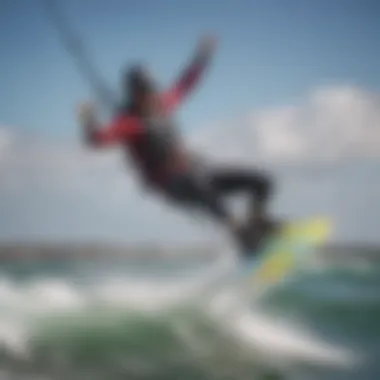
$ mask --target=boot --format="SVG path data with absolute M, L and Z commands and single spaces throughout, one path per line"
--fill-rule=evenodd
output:
M 250 227 L 246 225 L 242 225 L 239 229 L 235 230 L 235 239 L 238 245 L 240 251 L 244 253 L 244 254 L 248 254 L 254 252 L 255 250 L 255 246 L 253 237 L 252 232 Z
M 270 218 L 266 215 L 265 208 L 265 204 L 262 202 L 255 202 L 248 217 L 247 223 L 245 227 L 245 234 L 250 236 L 245 238 L 249 241 L 249 249 L 252 251 L 258 251 L 265 242 L 270 235 L 275 233 L 280 230 L 282 226 L 282 222 Z

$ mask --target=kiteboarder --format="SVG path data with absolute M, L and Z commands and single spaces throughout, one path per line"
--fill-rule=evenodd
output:
M 198 82 L 209 65 L 216 47 L 216 38 L 206 36 L 201 39 L 191 62 L 169 89 L 161 90 L 146 66 L 142 64 L 128 66 L 122 77 L 122 87 L 124 98 L 120 107 L 109 124 L 101 127 L 97 119 L 95 107 L 90 103 L 82 103 L 78 108 L 78 119 L 83 129 L 86 142 L 93 147 L 103 147 L 119 144 L 130 158 L 146 187 L 167 199 L 174 205 L 197 207 L 207 213 L 227 227 L 245 252 L 252 251 L 274 224 L 267 217 L 266 207 L 272 192 L 272 182 L 266 173 L 232 166 L 228 166 L 215 168 L 199 159 L 188 149 L 183 140 L 173 116 L 175 112 Z M 241 191 L 249 193 L 251 201 L 247 221 L 241 221 L 228 211 L 223 198 L 227 194 Z

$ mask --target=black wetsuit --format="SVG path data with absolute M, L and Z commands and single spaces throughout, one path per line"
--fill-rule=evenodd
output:
M 132 160 L 148 186 L 164 194 L 169 199 L 179 204 L 196 206 L 204 210 L 220 221 L 225 222 L 229 215 L 222 197 L 233 192 L 246 192 L 251 196 L 253 204 L 266 202 L 270 194 L 271 182 L 266 174 L 258 171 L 235 167 L 210 168 L 205 165 L 194 163 L 191 155 L 184 148 L 173 119 L 173 113 L 200 77 L 209 59 L 205 56 L 197 56 L 173 87 L 160 95 L 161 109 L 158 115 L 150 118 L 144 118 L 135 113 L 132 107 L 126 107 L 116 116 L 109 126 L 101 129 L 90 129 L 88 140 L 92 145 L 101 146 L 118 143 L 124 146 L 127 153 Z

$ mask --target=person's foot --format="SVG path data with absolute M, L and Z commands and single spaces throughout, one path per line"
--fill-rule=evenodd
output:
M 237 244 L 240 250 L 245 251 L 246 251 L 250 250 L 251 231 L 248 227 L 246 223 L 243 223 L 239 220 L 232 218 L 228 221 L 229 230 L 233 238 Z
M 262 246 L 268 238 L 271 235 L 275 233 L 280 230 L 283 225 L 281 221 L 272 220 L 268 219 L 262 219 L 255 221 L 255 223 L 249 223 L 241 228 L 238 240 L 240 247 L 245 254 L 251 256 L 257 254 Z
M 251 228 L 247 228 L 249 227 L 245 225 L 242 225 L 239 229 L 235 231 L 235 237 L 240 250 L 244 252 L 249 252 L 253 251 L 255 247 L 254 240 L 254 236 L 253 236 Z

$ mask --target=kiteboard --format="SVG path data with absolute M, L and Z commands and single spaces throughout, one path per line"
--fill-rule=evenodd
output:
M 321 217 L 314 217 L 303 220 L 285 222 L 279 231 L 268 237 L 260 249 L 251 256 L 244 265 L 245 269 L 243 279 L 251 286 L 265 287 L 275 285 L 289 277 L 300 264 L 305 257 L 327 241 L 332 233 L 332 222 L 329 218 Z

